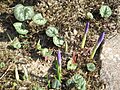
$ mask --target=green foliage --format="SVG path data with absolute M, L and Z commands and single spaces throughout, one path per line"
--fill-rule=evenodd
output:
M 54 36 L 53 39 L 53 43 L 57 46 L 59 47 L 64 44 L 64 39 L 61 37 Z
M 17 37 L 15 38 L 13 39 L 15 40 L 12 40 L 10 45 L 16 49 L 17 49 L 21 48 L 21 44 L 18 39 Z
M 88 20 L 89 19 L 93 19 L 93 14 L 91 12 L 87 12 L 86 16 Z
M 52 52 L 53 51 L 51 51 L 46 48 L 42 49 L 41 50 L 42 57 L 43 55 L 44 57 L 47 56 L 51 56 Z
M 25 66 L 23 65 L 22 65 L 24 72 L 23 80 L 24 78 L 24 80 L 28 80 L 29 79 L 28 72 Z
M 39 40 L 36 46 L 36 49 L 40 51 L 43 57 L 50 56 L 51 56 L 52 52 L 53 51 L 51 51 L 46 48 L 42 48 L 40 44 L 40 40 Z
M 38 13 L 37 15 L 36 13 L 32 19 L 36 24 L 41 25 L 43 25 L 48 21 L 44 18 L 43 17 L 41 14 L 41 13 Z
M 53 37 L 58 35 L 58 29 L 52 26 L 49 26 L 46 31 L 46 35 L 50 37 Z
M 60 81 L 56 79 L 52 82 L 52 88 L 57 89 L 59 89 L 61 85 Z
M 0 69 L 5 67 L 5 63 L 4 62 L 0 62 Z
M 76 89 L 79 90 L 86 90 L 86 80 L 80 75 L 78 74 L 74 74 L 76 75 L 72 76 L 72 78 L 66 81 L 68 82 L 67 83 L 66 82 L 67 86 L 73 85 L 71 84 L 75 85 Z
M 18 22 L 14 23 L 13 25 L 18 33 L 24 35 L 28 33 L 28 30 L 26 30 L 24 25 L 22 23 Z
M 107 18 L 111 16 L 112 12 L 111 8 L 110 7 L 106 5 L 102 5 L 100 9 L 100 12 L 101 16 Z
M 58 34 L 58 29 L 54 28 L 56 27 L 50 26 L 49 26 L 46 31 L 46 35 L 50 37 L 53 37 L 53 42 L 56 46 L 60 47 L 62 47 L 60 46 L 64 44 L 64 42 L 63 38 L 58 36 L 59 32 Z
M 21 4 L 17 4 L 14 8 L 14 15 L 16 19 L 20 21 L 24 21 L 29 19 L 30 20 L 34 15 L 34 11 L 32 6 L 24 6 Z
M 96 69 L 95 65 L 92 63 L 88 63 L 87 65 L 87 69 L 92 72 L 93 71 Z
M 67 66 L 67 70 L 75 70 L 77 67 L 77 63 L 73 63 L 72 59 L 68 61 Z
M 37 51 L 38 50 L 41 50 L 42 49 L 40 44 L 40 40 L 38 40 L 38 42 L 36 46 Z

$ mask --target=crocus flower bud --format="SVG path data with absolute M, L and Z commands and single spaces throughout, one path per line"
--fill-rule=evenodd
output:
M 103 32 L 100 36 L 96 44 L 93 49 L 91 54 L 90 59 L 93 59 L 94 55 L 95 55 L 96 51 L 102 42 L 104 38 L 105 34 L 105 32 Z
M 84 48 L 86 40 L 87 35 L 89 28 L 89 24 L 91 23 L 87 22 L 86 25 L 86 26 L 84 34 L 82 41 L 81 48 Z
M 105 32 L 103 32 L 100 36 L 97 43 L 98 48 L 99 46 L 102 42 L 104 38 L 105 34 Z
M 61 66 L 61 62 L 62 58 L 61 55 L 61 51 L 59 49 L 57 54 L 58 56 L 58 65 Z
M 91 23 L 88 22 L 86 23 L 85 34 L 87 34 L 89 29 L 89 24 Z

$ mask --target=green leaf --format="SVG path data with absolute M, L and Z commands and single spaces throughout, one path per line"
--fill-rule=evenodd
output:
M 35 15 L 34 16 L 32 19 L 36 24 L 43 25 L 48 21 L 44 18 L 43 17 L 41 14 L 42 13 L 39 13 Z
M 17 37 L 15 38 L 14 39 L 11 43 L 11 47 L 12 46 L 17 49 L 21 48 L 21 44 L 18 39 Z
M 47 48 L 43 48 L 45 49 L 42 49 L 41 53 L 43 54 L 41 55 L 45 57 L 46 56 L 51 56 L 52 52 L 53 51 L 49 51 Z
M 56 79 L 52 82 L 52 88 L 57 89 L 59 89 L 61 85 L 60 81 Z
M 64 43 L 64 42 L 63 38 L 55 36 L 53 38 L 53 42 L 56 46 L 61 47 Z
M 42 49 L 40 44 L 40 40 L 39 40 L 36 46 L 37 51 L 38 50 L 41 50 Z
M 17 4 L 14 8 L 14 15 L 16 19 L 20 21 L 24 21 L 28 19 L 30 20 L 34 15 L 34 11 L 32 6 L 24 6 L 21 4 Z
M 88 63 L 87 65 L 87 69 L 92 72 L 93 71 L 96 69 L 95 65 L 92 63 Z
M 52 26 L 49 26 L 46 31 L 46 35 L 50 37 L 54 37 L 54 36 L 58 35 L 58 29 Z
M 72 60 L 69 60 L 67 64 L 67 70 L 75 70 L 77 68 L 77 64 L 72 62 Z
M 5 63 L 4 62 L 0 62 L 0 69 L 5 67 Z
M 111 16 L 112 12 L 111 8 L 110 7 L 106 5 L 102 5 L 100 9 L 100 13 L 102 17 L 106 17 L 106 18 L 110 16 Z
M 28 33 L 28 30 L 26 30 L 24 25 L 22 23 L 18 22 L 14 23 L 13 25 L 18 33 L 21 34 L 25 35 L 26 34 Z
M 66 81 L 68 82 L 66 83 L 69 87 L 71 84 L 76 85 L 74 86 L 78 89 L 76 90 L 86 90 L 86 80 L 83 78 L 84 77 L 78 74 L 74 74 L 76 75 L 72 76 L 72 78 Z
M 75 82 L 71 79 L 68 79 L 66 83 L 67 87 L 68 86 L 74 83 Z

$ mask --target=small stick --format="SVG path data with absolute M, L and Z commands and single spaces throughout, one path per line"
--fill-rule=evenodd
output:
M 12 64 L 10 65 L 9 66 L 5 72 L 0 78 L 1 79 L 4 77 L 9 70 L 11 68 Z

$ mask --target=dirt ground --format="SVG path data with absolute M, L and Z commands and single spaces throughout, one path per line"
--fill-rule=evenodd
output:
M 33 86 L 39 85 L 41 87 L 45 88 L 45 90 L 48 90 L 48 80 L 50 80 L 50 84 L 53 81 L 54 77 L 54 60 L 56 60 L 57 54 L 57 50 L 60 49 L 62 52 L 62 83 L 61 90 L 71 90 L 66 86 L 65 81 L 67 80 L 76 73 L 83 75 L 87 82 L 87 90 L 103 90 L 105 86 L 103 82 L 99 79 L 101 65 L 101 61 L 99 60 L 99 56 L 102 49 L 102 44 L 98 51 L 93 62 L 94 62 L 96 66 L 96 71 L 92 72 L 87 71 L 86 66 L 87 63 L 92 61 L 89 60 L 90 52 L 99 36 L 101 32 L 105 31 L 106 33 L 105 39 L 109 36 L 114 36 L 113 33 L 115 34 L 119 32 L 117 28 L 119 28 L 118 19 L 118 13 L 117 9 L 120 2 L 116 0 L 62 0 L 1 0 L 0 3 L 0 62 L 4 62 L 6 67 L 0 68 L 0 90 L 32 90 Z M 17 21 L 14 16 L 13 13 L 13 7 L 18 4 L 20 4 L 20 3 L 24 5 L 29 5 L 34 6 L 34 8 L 35 12 L 39 12 L 46 18 L 48 22 L 45 25 L 41 26 L 33 24 L 31 24 L 31 21 L 27 21 L 24 23 L 28 26 L 29 32 L 26 36 L 27 37 L 21 37 L 15 30 L 13 26 L 13 23 Z M 66 54 L 64 49 L 65 45 L 59 48 L 55 46 L 52 41 L 51 38 L 47 37 L 45 33 L 46 27 L 52 25 L 58 28 L 59 28 L 60 35 L 63 36 L 68 43 L 68 54 Z M 85 28 L 85 25 L 88 20 L 86 18 L 86 13 L 89 12 L 93 13 L 94 19 L 90 20 L 90 26 L 86 43 L 84 50 L 80 48 L 81 43 Z M 41 44 L 43 48 L 44 47 L 51 49 L 53 51 L 52 55 L 50 59 L 46 60 L 41 56 L 35 48 L 36 44 L 39 39 L 41 40 Z M 66 68 L 67 58 L 72 57 L 72 52 L 75 51 L 78 55 L 77 61 L 79 65 L 78 64 L 78 69 L 73 71 L 68 71 Z M 109 18 L 105 19 L 102 18 L 99 13 L 99 9 L 100 7 L 103 3 L 110 6 L 112 10 L 112 14 Z M 23 44 L 22 48 L 18 49 L 14 49 L 9 47 L 10 43 L 10 39 L 9 39 L 8 35 L 13 39 L 14 37 L 18 37 L 18 39 L 22 42 L 26 43 L 27 44 Z M 28 67 L 27 68 L 29 75 L 29 80 L 24 80 L 21 78 L 23 74 L 23 71 L 22 66 Z M 18 67 L 19 73 L 21 81 L 20 82 L 16 81 L 15 76 L 15 68 L 16 64 Z M 52 89 L 50 88 L 50 90 L 54 90 Z

